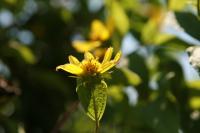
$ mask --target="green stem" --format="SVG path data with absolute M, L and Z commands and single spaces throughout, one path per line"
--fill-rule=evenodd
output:
M 96 126 L 95 129 L 95 133 L 98 133 L 99 125 L 99 123 L 97 115 L 97 108 L 95 99 L 94 90 L 93 92 L 93 103 L 94 107 L 95 119 Z

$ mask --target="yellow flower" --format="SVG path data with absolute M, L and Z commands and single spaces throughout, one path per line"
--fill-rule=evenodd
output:
M 110 33 L 108 29 L 102 22 L 98 20 L 94 20 L 91 25 L 90 39 L 93 40 L 98 40 L 103 41 L 107 40 L 110 36 Z
M 82 41 L 76 40 L 75 42 L 74 40 L 72 46 L 79 52 L 83 53 L 89 51 L 90 51 L 100 46 L 101 44 L 101 42 L 97 41 Z
M 61 69 L 65 71 L 73 74 L 79 76 L 83 76 L 92 75 L 101 74 L 107 71 L 113 67 L 117 64 L 121 56 L 121 51 L 119 51 L 116 55 L 112 61 L 111 59 L 113 51 L 113 49 L 111 46 L 110 49 L 109 47 L 105 53 L 103 61 L 101 62 L 98 61 L 98 58 L 96 58 L 89 52 L 85 52 L 84 57 L 84 58 L 81 62 L 75 57 L 71 55 L 69 57 L 69 63 L 62 65 L 57 66 L 56 69 L 57 70 Z
M 103 24 L 100 20 L 94 20 L 91 25 L 90 36 L 89 41 L 81 41 L 77 40 L 73 41 L 73 44 L 72 45 L 76 50 L 77 51 L 81 53 L 88 52 L 86 51 L 91 51 L 102 45 L 101 41 L 102 42 L 108 40 L 110 36 L 110 33 L 109 29 L 111 24 L 110 23 L 108 28 L 107 25 Z

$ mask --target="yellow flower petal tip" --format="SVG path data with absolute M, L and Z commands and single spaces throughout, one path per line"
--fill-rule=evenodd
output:
M 119 51 L 114 58 L 114 61 L 117 63 L 120 59 L 122 55 L 122 53 L 123 52 Z
M 98 56 L 96 59 L 91 52 L 85 52 L 84 57 L 84 58 L 80 63 L 79 60 L 77 58 L 71 55 L 67 58 L 69 58 L 69 62 L 68 64 L 60 65 L 56 67 L 56 70 L 58 70 L 60 69 L 75 75 L 80 76 L 92 75 L 101 74 L 109 70 L 117 64 L 120 59 L 121 55 L 121 51 L 118 52 L 114 58 L 115 59 L 111 59 L 113 51 L 113 48 L 111 47 L 106 50 L 103 61 L 101 62 L 98 61 Z
M 112 57 L 113 49 L 114 48 L 110 47 L 106 50 L 104 57 L 104 58 L 102 63 L 104 63 L 108 61 L 110 61 L 111 57 Z
M 85 52 L 84 57 L 86 60 L 90 60 L 94 59 L 94 56 L 89 52 Z
M 80 63 L 78 59 L 75 57 L 71 55 L 68 57 L 70 63 L 73 64 L 79 64 Z

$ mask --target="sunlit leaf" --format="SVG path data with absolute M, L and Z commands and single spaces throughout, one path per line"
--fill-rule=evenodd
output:
M 7 3 L 13 5 L 17 3 L 17 0 L 3 0 Z
M 195 89 L 200 90 L 200 80 L 191 80 L 193 81 L 188 81 L 186 82 L 188 87 L 190 88 L 194 88 Z
M 188 1 L 189 0 L 169 0 L 169 8 L 172 10 L 179 11 L 183 9 L 186 5 Z
M 128 81 L 131 85 L 137 85 L 141 83 L 142 81 L 140 77 L 139 78 L 138 74 L 134 73 L 134 72 L 127 68 L 123 68 L 121 69 L 122 71 L 125 75 Z
M 102 117 L 106 106 L 107 94 L 107 86 L 106 84 L 103 80 L 93 81 L 92 80 L 88 81 L 90 82 L 79 79 L 77 81 L 77 92 L 82 105 L 83 105 L 84 108 L 86 113 L 92 120 L 97 121 L 99 122 Z M 94 78 L 93 80 L 95 80 Z
M 120 1 L 125 9 L 127 9 L 135 11 L 140 9 L 141 7 L 141 5 L 139 1 L 137 0 L 122 0 L 124 1 Z
M 155 43 L 157 44 L 161 44 L 172 39 L 173 38 L 175 37 L 173 35 L 165 34 L 158 34 L 155 39 Z
M 155 41 L 156 36 L 158 33 L 158 26 L 156 22 L 152 20 L 149 20 L 145 26 L 143 27 L 142 34 L 142 40 L 146 43 L 154 43 Z
M 36 59 L 33 53 L 29 47 L 22 45 L 16 42 L 11 42 L 10 45 L 11 47 L 18 51 L 21 56 L 27 63 L 34 64 L 36 61 Z
M 122 87 L 121 86 L 113 85 L 114 86 L 110 86 L 108 89 L 108 95 L 112 97 L 114 100 L 119 102 L 123 100 L 123 94 Z
M 118 1 L 113 1 L 111 8 L 111 15 L 113 16 L 114 22 L 117 28 L 121 34 L 123 34 L 127 33 L 127 32 L 129 29 L 130 24 L 129 23 L 129 19 L 124 10 L 121 6 L 120 3 L 116 2 Z
M 194 109 L 199 109 L 200 107 L 200 97 L 192 97 L 189 102 L 190 106 Z
M 117 69 L 113 72 L 112 73 L 111 78 L 112 76 L 112 80 L 108 80 L 108 83 L 114 85 L 118 85 L 127 86 L 131 85 L 135 86 L 141 83 L 142 81 L 142 80 L 139 75 L 127 68 L 119 68 L 121 69 Z

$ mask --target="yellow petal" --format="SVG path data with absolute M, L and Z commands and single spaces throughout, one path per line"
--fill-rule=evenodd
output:
M 75 57 L 71 55 L 67 58 L 69 58 L 69 62 L 72 64 L 78 65 L 79 64 L 80 64 L 79 60 Z
M 56 67 L 56 70 L 62 69 L 63 70 L 70 73 L 77 75 L 79 75 L 83 73 L 83 69 L 78 66 L 74 64 L 63 64 L 65 65 L 60 65 Z
M 91 62 L 90 62 L 92 65 L 97 67 L 98 68 L 99 68 L 101 64 L 100 63 L 99 61 L 95 59 L 96 60 L 91 60 Z
M 109 31 L 105 25 L 100 21 L 99 20 L 95 20 L 92 22 L 91 29 L 90 38 L 93 40 L 99 40 L 104 41 L 108 39 L 110 35 Z
M 107 71 L 116 65 L 115 64 L 113 61 L 109 61 L 111 62 L 107 62 L 102 65 L 98 70 L 98 72 L 103 73 Z
M 122 53 L 123 52 L 119 51 L 114 58 L 114 62 L 116 63 L 120 60 Z
M 86 60 L 90 60 L 94 59 L 94 56 L 89 52 L 85 52 L 84 57 Z
M 112 57 L 113 49 L 111 46 L 110 49 L 109 47 L 105 53 L 104 60 L 103 58 L 102 64 L 104 64 L 106 62 L 110 61 L 111 57 Z
M 97 41 L 80 41 L 76 40 L 75 42 L 74 40 L 72 46 L 79 52 L 83 53 L 89 51 L 90 51 L 100 46 L 101 44 L 101 42 Z

